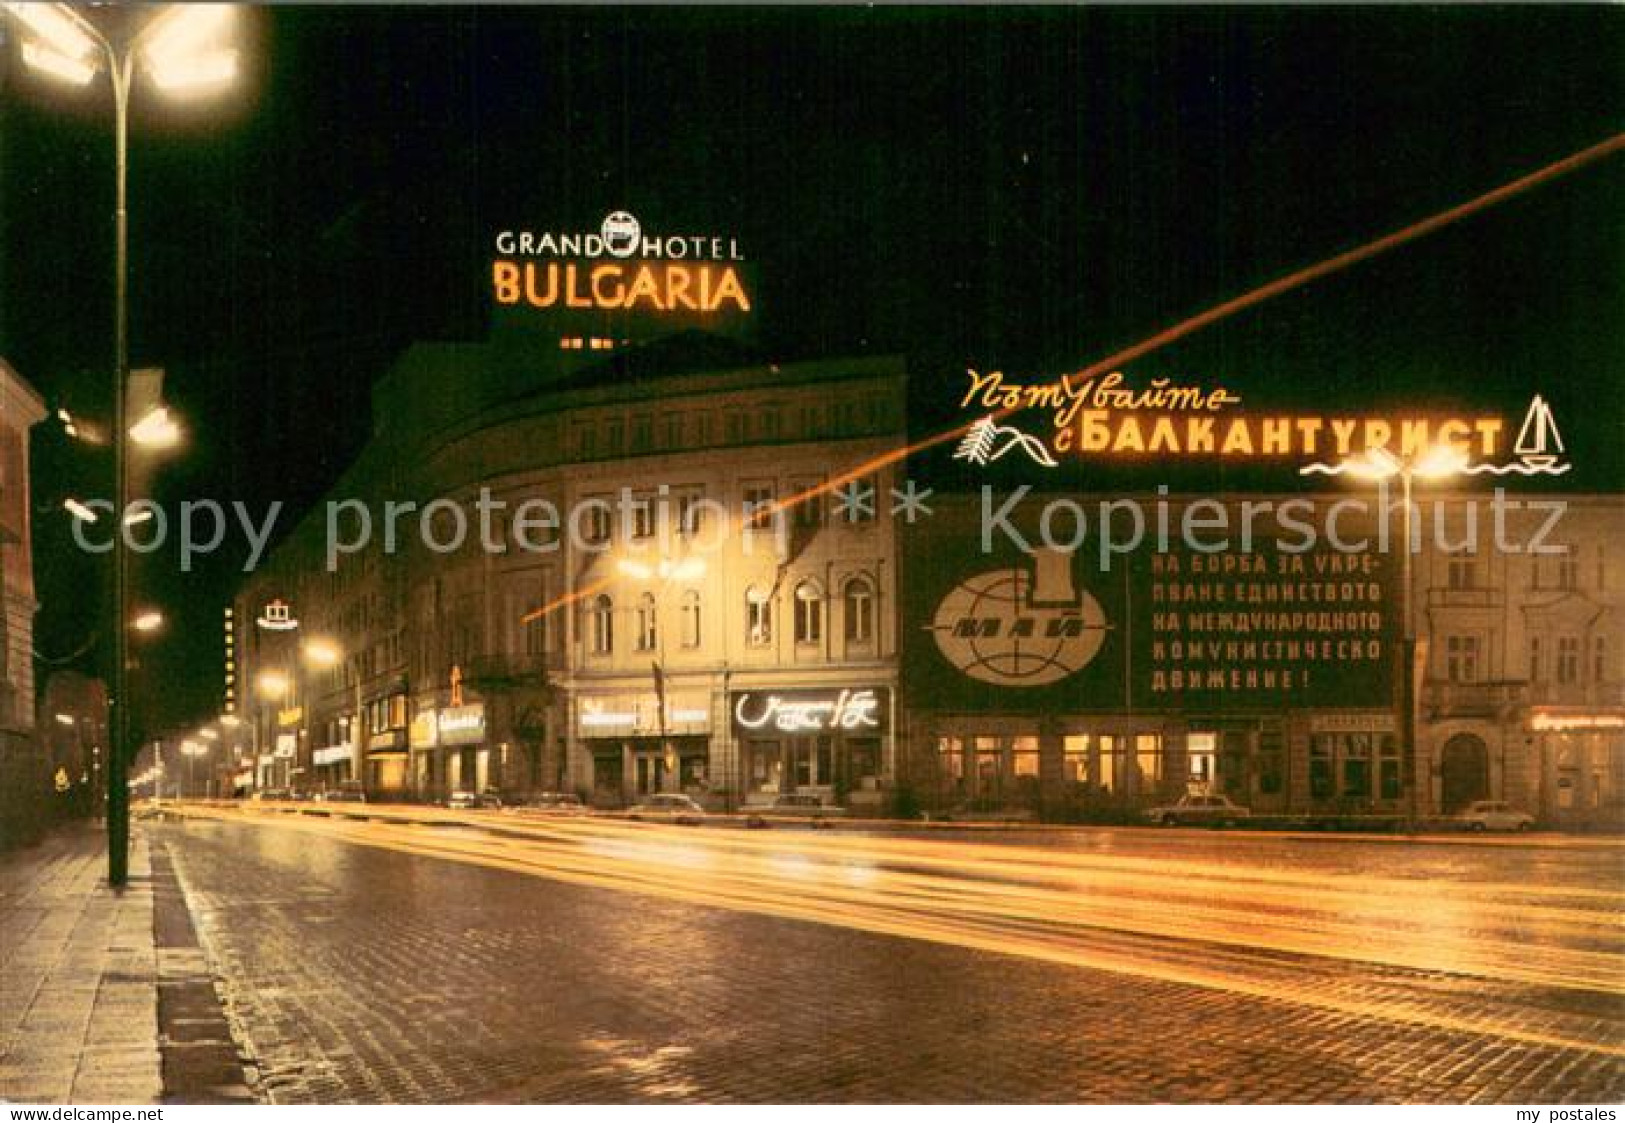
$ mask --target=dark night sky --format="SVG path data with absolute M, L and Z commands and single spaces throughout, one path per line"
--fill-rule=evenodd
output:
M 244 22 L 247 79 L 216 103 L 179 108 L 137 91 L 131 177 L 133 360 L 168 367 L 170 394 L 195 436 L 159 479 L 159 496 L 309 502 L 334 478 L 365 435 L 367 385 L 410 340 L 482 334 L 492 233 L 500 228 L 593 229 L 608 209 L 631 209 L 647 224 L 735 234 L 759 270 L 759 342 L 777 358 L 891 350 L 909 354 L 921 410 L 957 398 L 966 364 L 1048 374 L 1073 369 L 1222 299 L 1475 195 L 1625 129 L 1625 22 L 1618 8 L 817 11 L 326 8 L 254 10 Z M 1260 403 L 1463 403 L 1514 414 L 1537 388 L 1553 401 L 1584 487 L 1618 487 L 1624 459 L 1625 157 L 1615 157 L 1433 237 L 1244 315 L 1131 368 L 1230 384 Z M 18 72 L 9 42 L 0 69 L 0 351 L 55 404 L 103 414 L 111 343 L 111 138 L 105 85 L 70 93 Z M 158 721 L 208 713 L 216 701 L 218 608 L 234 584 L 232 556 L 183 579 L 166 553 L 139 576 L 177 619 L 156 661 L 166 681 Z M 93 569 L 65 549 L 60 515 L 38 519 L 42 652 L 65 652 L 94 627 Z M 35 437 L 37 504 L 96 489 L 94 459 L 52 431 Z

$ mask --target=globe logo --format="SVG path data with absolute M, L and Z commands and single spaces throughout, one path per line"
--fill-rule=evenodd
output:
M 633 215 L 624 211 L 617 211 L 609 214 L 602 223 L 601 234 L 607 251 L 615 257 L 626 258 L 637 252 L 641 242 L 641 225 Z
M 986 572 L 965 580 L 943 598 L 929 627 L 943 656 L 965 674 L 980 681 L 1007 687 L 1037 687 L 1052 684 L 1084 668 L 1099 652 L 1108 628 L 1100 605 L 1088 592 L 1072 590 L 1069 557 L 1061 555 L 1065 577 L 1053 566 L 1041 566 L 1039 574 L 1017 566 Z

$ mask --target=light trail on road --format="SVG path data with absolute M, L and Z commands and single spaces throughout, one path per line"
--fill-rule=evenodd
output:
M 1625 950 L 1620 942 L 1625 891 L 1462 878 L 1444 884 L 1412 878 L 1252 865 L 1216 857 L 1124 855 L 1023 844 L 833 832 L 706 830 L 603 819 L 384 809 L 316 815 L 191 805 L 183 814 L 297 831 L 426 857 L 716 908 L 818 923 L 1306 1005 L 1363 1017 L 1482 1033 L 1534 1044 L 1625 1055 Z M 1564 1011 L 1568 1000 L 1607 1007 L 1604 1018 Z M 1531 1011 L 1530 990 L 1543 991 L 1549 1000 Z M 1438 976 L 1455 983 L 1441 997 Z

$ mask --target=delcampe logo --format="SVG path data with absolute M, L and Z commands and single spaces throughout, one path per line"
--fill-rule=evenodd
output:
M 1001 687 L 1036 687 L 1052 684 L 1084 668 L 1099 654 L 1108 626 L 1099 602 L 1085 590 L 1076 588 L 1072 573 L 1072 552 L 1042 548 L 1034 553 L 1031 569 L 1015 565 L 978 574 L 960 583 L 941 600 L 930 629 L 944 658 L 968 676 Z

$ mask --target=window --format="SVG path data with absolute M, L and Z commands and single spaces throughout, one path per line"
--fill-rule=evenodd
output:
M 1367 733 L 1353 733 L 1347 737 L 1344 743 L 1343 778 L 1343 795 L 1352 798 L 1367 798 L 1371 793 L 1371 735 Z
M 622 452 L 624 440 L 624 420 L 620 417 L 611 417 L 605 421 L 605 438 L 606 452 L 611 455 L 616 455 Z
M 780 438 L 782 427 L 782 411 L 779 405 L 770 405 L 763 408 L 758 415 L 758 425 L 761 438 L 765 441 L 775 441 Z
M 704 491 L 699 488 L 686 488 L 677 492 L 676 497 L 677 534 L 691 537 L 699 535 L 703 528 L 704 503 Z
M 1478 636 L 1449 636 L 1446 641 L 1446 676 L 1448 681 L 1454 683 L 1472 683 L 1478 681 L 1480 644 Z
M 822 481 L 814 480 L 794 482 L 791 486 L 793 495 L 805 496 L 798 501 L 793 509 L 794 526 L 799 529 L 817 529 L 823 525 L 825 504 L 823 492 L 814 490 L 822 485 Z
M 1138 734 L 1135 738 L 1135 760 L 1139 781 L 1139 791 L 1143 794 L 1152 794 L 1158 790 L 1161 778 L 1162 746 L 1160 734 Z
M 799 644 L 815 644 L 821 642 L 823 634 L 823 617 L 824 605 L 822 591 L 813 582 L 804 582 L 796 587 L 794 598 L 794 625 L 795 641 Z
M 681 605 L 682 647 L 691 649 L 699 647 L 701 643 L 700 594 L 696 591 L 690 590 L 684 593 Z
M 1087 735 L 1065 735 L 1063 743 L 1063 782 L 1074 785 L 1085 785 L 1089 782 L 1088 761 L 1089 739 Z
M 584 533 L 587 542 L 597 544 L 607 543 L 610 539 L 612 511 L 610 502 L 604 496 L 590 496 L 584 498 L 582 503 L 587 515 Z
M 1575 551 L 1571 548 L 1569 552 L 1559 557 L 1557 561 L 1557 589 L 1571 591 L 1577 588 L 1578 563 Z
M 591 653 L 597 655 L 609 655 L 613 649 L 613 605 L 610 596 L 601 594 L 592 601 L 589 624 L 589 641 Z
M 1380 751 L 1380 795 L 1383 800 L 1395 800 L 1400 798 L 1402 794 L 1401 766 L 1398 739 L 1393 734 L 1386 734 L 1382 736 Z
M 591 459 L 596 453 L 596 426 L 591 422 L 584 421 L 575 423 L 573 427 L 572 440 L 576 457 L 583 459 Z
M 772 507 L 774 499 L 774 486 L 770 483 L 758 483 L 745 483 L 743 490 L 743 513 L 747 527 L 758 529 L 769 527 L 772 522 Z
M 1529 681 L 1538 682 L 1542 680 L 1543 668 L 1543 655 L 1541 638 L 1534 636 L 1530 638 L 1529 649 Z
M 746 431 L 746 416 L 742 411 L 732 410 L 725 415 L 724 430 L 724 439 L 726 444 L 740 444 L 744 442 Z
M 769 646 L 772 642 L 773 616 L 771 595 L 766 591 L 753 587 L 746 592 L 746 613 L 747 643 L 751 646 Z
M 639 599 L 636 615 L 635 646 L 638 651 L 646 652 L 655 650 L 658 643 L 657 620 L 657 610 L 654 595 L 645 592 Z
M 1326 733 L 1313 736 L 1311 743 L 1310 768 L 1309 777 L 1311 798 L 1319 800 L 1330 799 L 1334 793 L 1335 782 L 1333 770 L 1335 737 Z
M 646 495 L 633 498 L 631 505 L 631 534 L 634 539 L 646 539 L 652 536 L 654 532 L 655 505 L 651 497 Z
M 1608 680 L 1607 648 L 1606 637 L 1600 635 L 1593 637 L 1593 657 L 1592 678 L 1594 683 L 1601 684 Z
M 861 644 L 874 642 L 875 600 L 873 587 L 867 578 L 862 576 L 849 578 L 844 587 L 843 600 L 844 634 L 848 642 Z
M 1556 679 L 1559 684 L 1570 685 L 1579 682 L 1580 645 L 1578 637 L 1564 636 L 1558 638 L 1557 647 Z
M 631 425 L 631 451 L 635 453 L 648 452 L 653 446 L 653 417 L 648 414 L 640 414 L 633 417 Z
M 1451 590 L 1471 590 L 1477 588 L 1477 568 L 1476 559 L 1466 556 L 1458 556 L 1449 558 L 1447 569 L 1447 588 Z

